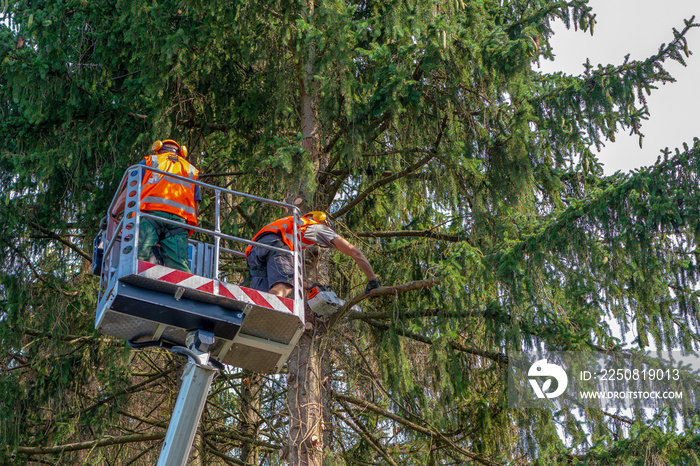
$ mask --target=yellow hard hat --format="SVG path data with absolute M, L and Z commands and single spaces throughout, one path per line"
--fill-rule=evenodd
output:
M 171 139 L 166 139 L 164 140 L 158 140 L 153 143 L 152 148 L 153 152 L 157 152 L 166 147 L 166 149 L 175 149 L 175 154 L 184 157 L 182 158 L 187 158 L 187 146 L 181 146 L 175 141 Z
M 328 219 L 326 213 L 319 211 L 312 211 L 305 214 L 304 213 L 303 217 L 312 217 L 314 221 L 320 222 L 324 222 Z

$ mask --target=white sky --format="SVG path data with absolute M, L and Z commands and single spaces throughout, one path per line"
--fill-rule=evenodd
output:
M 685 20 L 695 15 L 694 23 L 700 23 L 700 0 L 588 0 L 596 16 L 596 23 L 593 37 L 587 32 L 567 30 L 561 21 L 557 25 L 552 43 L 556 57 L 554 62 L 541 60 L 540 70 L 545 72 L 562 71 L 568 74 L 578 75 L 583 73 L 583 65 L 588 57 L 593 66 L 623 63 L 625 55 L 630 54 L 630 59 L 644 59 L 656 53 L 662 43 L 670 43 L 673 39 L 672 28 L 682 31 Z M 668 62 L 666 68 L 678 81 L 660 87 L 647 98 L 651 118 L 643 123 L 641 130 L 645 136 L 640 150 L 638 136 L 629 136 L 627 131 L 616 133 L 616 143 L 610 142 L 597 154 L 607 174 L 652 165 L 663 148 L 682 148 L 684 142 L 691 146 L 694 137 L 700 137 L 700 28 L 695 28 L 687 35 L 689 50 L 694 53 L 686 60 L 687 66 Z

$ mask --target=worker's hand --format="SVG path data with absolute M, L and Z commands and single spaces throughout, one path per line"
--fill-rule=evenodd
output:
M 101 220 L 99 226 L 101 230 L 107 230 L 109 220 L 109 216 L 107 215 L 105 215 Z
M 365 294 L 369 294 L 371 290 L 381 287 L 377 279 L 375 278 L 376 279 L 369 280 L 366 287 L 365 292 Z

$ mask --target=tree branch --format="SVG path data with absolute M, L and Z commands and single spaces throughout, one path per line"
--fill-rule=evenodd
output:
M 337 192 L 343 184 L 348 177 L 350 172 L 349 169 L 345 168 L 335 175 L 337 179 L 327 187 L 324 191 L 328 199 L 334 199 Z
M 262 441 L 258 439 L 235 434 L 231 431 L 215 430 L 209 430 L 205 432 L 205 436 L 210 437 L 223 437 L 231 440 L 244 441 L 260 447 L 262 447 L 271 451 L 278 451 L 283 448 L 283 445 Z
M 6 245 L 7 244 L 12 247 L 14 250 L 27 265 L 31 271 L 35 276 L 42 284 L 46 285 L 46 280 L 41 276 L 28 258 L 15 246 L 3 241 Z
M 428 163 L 436 155 L 432 152 L 404 170 L 393 175 L 382 179 L 371 185 L 345 206 L 333 215 L 338 218 L 343 215 L 360 203 L 370 194 L 381 187 L 405 176 L 409 174 Z
M 483 357 L 493 360 L 503 366 L 508 366 L 508 356 L 498 353 L 467 347 L 456 341 L 453 340 L 448 342 L 452 348 L 460 352 Z M 379 322 L 375 320 L 367 319 L 366 322 L 373 327 L 385 330 L 393 329 L 399 335 L 430 345 L 435 344 L 431 338 L 396 327 L 392 327 L 387 324 Z
M 43 233 L 49 237 L 58 241 L 62 244 L 66 246 L 88 261 L 92 263 L 92 257 L 70 242 L 60 236 L 49 230 L 33 222 L 30 221 L 26 223 L 31 227 Z
M 54 339 L 68 343 L 73 343 L 87 341 L 89 340 L 96 341 L 99 339 L 94 337 L 88 336 L 81 336 L 66 334 L 56 334 L 48 332 L 42 332 L 32 329 L 25 329 L 24 332 L 25 335 L 33 337 L 40 337 L 50 339 Z
M 432 230 L 401 230 L 399 231 L 376 231 L 354 233 L 354 235 L 358 237 L 386 238 L 403 237 L 424 237 L 453 242 L 459 242 L 462 238 L 456 235 L 448 235 L 436 232 Z
M 69 413 L 63 416 L 54 422 L 57 423 L 66 418 L 72 416 L 86 413 L 120 396 L 138 391 L 148 385 L 161 378 L 180 368 L 176 365 L 155 375 L 144 381 L 126 388 L 104 398 L 81 410 L 74 414 Z
M 228 172 L 218 173 L 202 174 L 197 178 L 201 179 L 213 177 L 238 176 L 256 174 L 259 172 L 255 171 L 251 171 L 247 172 L 241 171 L 237 171 L 239 172 Z
M 338 141 L 342 135 L 347 133 L 348 125 L 344 125 L 331 139 L 323 149 L 323 153 L 329 153 Z M 422 57 L 417 64 L 415 69 L 411 78 L 417 81 L 420 75 L 420 71 L 424 61 L 424 57 Z M 327 171 L 331 171 L 341 158 L 339 153 L 332 157 L 328 165 L 325 169 Z M 392 114 L 387 112 L 382 118 L 376 121 L 375 128 L 381 128 L 382 124 L 390 118 L 391 118 Z M 372 139 L 374 140 L 377 137 L 383 132 L 383 130 L 377 132 Z M 325 179 L 324 177 L 321 184 L 325 184 Z
M 153 421 L 149 419 L 127 412 L 123 410 L 116 411 L 121 415 L 130 419 L 132 419 L 144 424 L 151 426 L 163 428 L 167 429 L 169 423 L 161 421 Z
M 441 283 L 441 279 L 437 278 L 432 278 L 427 280 L 415 281 L 393 286 L 385 286 L 374 289 L 368 295 L 363 292 L 359 294 L 342 306 L 339 312 L 335 315 L 339 317 L 352 307 L 366 299 L 374 297 L 392 295 L 409 291 L 425 289 Z
M 218 450 L 218 447 L 214 443 L 210 441 L 205 438 L 205 443 L 209 448 L 208 452 L 218 457 L 227 463 L 237 465 L 244 466 L 248 466 L 245 462 L 229 456 L 227 456 Z
M 336 399 L 350 417 L 350 419 L 345 419 L 341 417 L 342 420 L 348 424 L 351 428 L 357 432 L 390 464 L 394 466 L 398 466 L 391 456 L 388 453 L 372 436 L 372 434 L 366 426 L 358 419 L 344 400 L 338 398 Z
M 154 449 L 156 445 L 152 445 L 145 449 L 144 449 L 136 455 L 130 458 L 130 460 L 122 466 L 129 466 L 133 464 L 140 464 L 138 463 L 141 458 L 146 455 Z
M 420 152 L 425 153 L 429 153 L 430 151 L 426 149 L 420 148 L 410 148 L 408 149 L 400 149 L 389 151 L 373 153 L 365 153 L 360 155 L 363 157 L 374 157 L 390 155 L 406 153 L 416 153 Z
M 247 225 L 254 231 L 256 231 L 259 227 L 255 225 L 255 224 L 241 207 L 239 203 L 235 202 L 232 206 L 236 211 L 244 220 Z
M 485 313 L 470 311 L 454 312 L 446 311 L 442 309 L 426 309 L 426 310 L 411 312 L 405 312 L 398 315 L 399 318 L 404 319 L 409 319 L 423 317 L 443 316 L 448 318 L 455 317 L 472 317 L 477 316 L 482 317 Z M 349 312 L 347 316 L 348 319 L 355 319 L 364 320 L 375 319 L 386 320 L 391 318 L 391 315 L 387 312 Z
M 390 419 L 424 435 L 434 438 L 439 442 L 448 446 L 463 455 L 486 466 L 499 466 L 499 465 L 476 454 L 462 448 L 450 441 L 444 434 L 419 425 L 375 405 L 370 402 L 336 392 L 331 392 L 331 396 L 338 401 L 342 400 Z
M 330 140 L 322 150 L 323 153 L 329 153 L 335 145 L 339 140 L 341 136 L 347 132 L 347 126 L 344 126 L 338 130 L 338 131 Z M 338 153 L 331 158 L 327 167 L 324 167 L 325 171 L 330 171 L 337 164 L 340 159 L 340 153 Z
M 206 128 L 212 131 L 217 131 L 226 132 L 233 128 L 233 125 L 227 124 L 201 123 L 197 122 L 190 118 L 189 120 L 177 122 L 182 126 L 189 128 Z
M 447 122 L 447 115 L 445 115 L 434 145 L 432 150 L 429 151 L 427 155 L 414 164 L 408 167 L 404 170 L 393 175 L 382 179 L 371 185 L 363 192 L 361 193 L 344 207 L 334 214 L 335 217 L 339 217 L 343 215 L 360 203 L 370 194 L 381 187 L 405 176 L 413 172 L 419 168 L 427 164 L 430 160 L 436 156 L 438 148 L 441 142 Z
M 3 241 L 3 243 L 14 249 L 14 250 L 27 265 L 31 271 L 40 282 L 45 285 L 50 286 L 47 282 L 39 273 L 26 255 L 21 252 L 17 247 L 12 244 L 8 243 L 7 241 Z M 54 285 L 53 288 L 60 292 L 65 296 L 70 297 L 77 296 L 80 292 L 68 292 L 64 290 L 59 287 Z
M 157 433 L 136 434 L 90 441 L 50 447 L 26 447 L 20 446 L 17 450 L 17 454 L 37 455 L 54 454 L 60 454 L 65 452 L 83 450 L 108 446 L 130 443 L 160 440 L 165 437 L 165 432 L 155 432 Z

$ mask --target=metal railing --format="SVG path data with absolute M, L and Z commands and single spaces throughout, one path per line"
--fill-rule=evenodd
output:
M 292 256 L 294 272 L 293 312 L 304 321 L 303 279 L 301 237 L 300 233 L 301 219 L 300 209 L 293 205 L 219 187 L 173 174 L 138 163 L 128 168 L 123 176 L 116 194 L 110 204 L 108 213 L 111 213 L 117 201 L 123 195 L 125 204 L 122 218 L 117 222 L 109 221 L 106 233 L 100 287 L 100 301 L 116 283 L 119 278 L 138 273 L 138 253 L 140 222 L 145 219 L 153 219 L 161 223 L 170 224 L 212 237 L 214 243 L 202 243 L 213 247 L 211 270 L 212 278 L 220 281 L 219 274 L 220 256 L 222 252 L 237 256 L 246 257 L 243 252 L 221 246 L 222 239 L 248 246 L 252 245 Z M 152 172 L 165 177 L 193 184 L 214 192 L 214 231 L 159 217 L 141 210 L 142 187 L 146 172 Z M 221 198 L 224 194 L 237 196 L 267 205 L 289 209 L 294 217 L 293 228 L 293 250 L 280 248 L 223 233 L 221 229 Z M 189 241 L 194 244 L 201 243 L 197 241 Z

